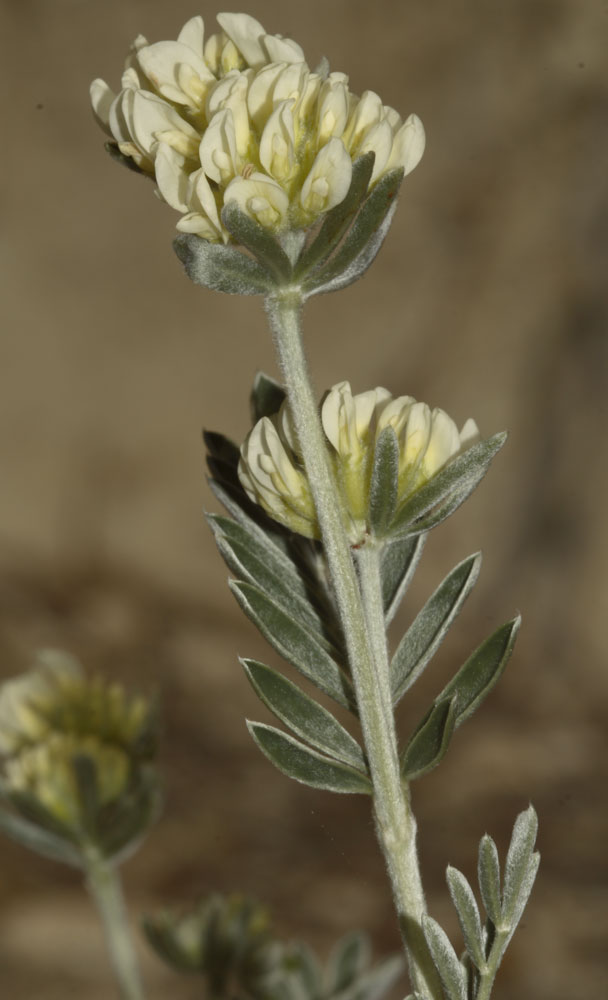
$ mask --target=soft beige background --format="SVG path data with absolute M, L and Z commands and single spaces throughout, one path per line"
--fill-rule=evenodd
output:
M 533 901 L 501 973 L 496 998 L 554 1000 L 600 996 L 605 983 L 606 789 L 606 442 L 607 85 L 608 3 L 598 0 L 432 0 L 283 3 L 267 0 L 249 8 L 268 28 L 299 39 L 314 66 L 322 54 L 350 74 L 352 90 L 374 89 L 405 115 L 415 109 L 427 127 L 428 147 L 422 165 L 406 180 L 395 224 L 380 258 L 364 281 L 347 291 L 312 302 L 305 313 L 310 359 L 319 390 L 347 376 L 357 391 L 379 383 L 444 407 L 460 422 L 473 414 L 484 431 L 510 428 L 509 442 L 476 498 L 433 538 L 395 636 L 452 564 L 480 547 L 486 556 L 481 580 L 436 665 L 403 712 L 403 728 L 411 727 L 450 671 L 495 626 L 521 608 L 526 619 L 516 653 L 500 688 L 457 738 L 444 765 L 414 790 L 430 909 L 457 936 L 441 874 L 449 861 L 473 876 L 476 842 L 487 829 L 504 845 L 515 814 L 532 799 L 540 815 L 543 861 Z M 154 199 L 151 184 L 111 164 L 88 109 L 88 82 L 99 74 L 116 85 L 127 46 L 139 31 L 152 40 L 172 37 L 197 7 L 183 0 L 5 0 L 0 4 L 3 102 L 2 265 L 0 568 L 0 672 L 6 677 L 26 666 L 40 644 L 63 646 L 129 683 L 160 687 L 164 697 L 167 810 L 157 829 L 125 873 L 135 913 L 215 889 L 241 888 L 269 902 L 286 935 L 301 935 L 323 951 L 354 923 L 369 929 L 379 954 L 399 947 L 366 801 L 313 793 L 283 779 L 250 746 L 242 719 L 264 716 L 239 669 L 236 654 L 272 659 L 260 637 L 238 616 L 200 510 L 214 505 L 205 483 L 200 431 L 202 425 L 242 438 L 248 427 L 247 393 L 256 368 L 274 369 L 261 303 L 204 292 L 189 284 L 170 248 L 175 217 Z M 4 842 L 0 872 L 0 990 L 12 1000 L 112 997 L 97 924 L 75 876 Z M 145 963 L 151 999 L 200 996 L 195 982 L 177 980 L 152 957 Z M 199 7 L 211 27 L 215 9 Z

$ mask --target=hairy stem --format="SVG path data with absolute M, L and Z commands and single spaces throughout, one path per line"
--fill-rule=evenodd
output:
M 144 996 L 140 975 L 129 927 L 119 872 L 115 866 L 92 850 L 87 857 L 86 878 L 87 885 L 102 920 L 108 951 L 118 986 L 121 1000 L 143 1000 Z
M 386 859 L 407 954 L 412 984 L 417 991 L 433 1000 L 441 1000 L 443 993 L 421 931 L 421 920 L 425 906 L 415 846 L 416 824 L 401 782 L 388 673 L 388 666 L 377 552 L 364 546 L 358 555 L 361 589 L 342 519 L 342 501 L 334 478 L 301 340 L 300 321 L 302 299 L 298 289 L 288 289 L 266 300 L 267 310 L 302 455 L 315 504 L 328 565 L 345 637 L 374 792 L 374 807 L 378 837 Z
M 511 929 L 500 931 L 496 929 L 495 936 L 487 961 L 486 969 L 480 974 L 476 1000 L 490 1000 L 492 990 L 496 975 L 510 937 L 512 933 Z

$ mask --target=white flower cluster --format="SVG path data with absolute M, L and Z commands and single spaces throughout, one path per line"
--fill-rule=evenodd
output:
M 353 396 L 349 382 L 340 382 L 327 393 L 321 408 L 322 424 L 330 446 L 329 452 L 343 497 L 345 526 L 351 544 L 357 545 L 364 541 L 368 528 L 369 494 L 376 442 L 383 429 L 389 426 L 395 431 L 399 448 L 398 492 L 397 508 L 458 454 L 476 441 L 479 435 L 475 421 L 468 419 L 460 432 L 452 419 L 441 409 L 433 409 L 409 396 L 393 397 L 385 388 L 378 388 Z M 308 537 L 319 538 L 319 529 L 310 488 L 303 467 L 288 408 L 286 402 L 274 418 L 265 417 L 256 424 L 242 446 L 238 473 L 241 482 L 250 499 L 259 504 L 276 520 L 293 530 Z
M 175 40 L 150 44 L 140 35 L 133 44 L 117 95 L 99 78 L 90 85 L 93 108 L 99 123 L 118 145 L 119 150 L 155 180 L 162 199 L 183 215 L 176 228 L 216 242 L 230 239 L 219 217 L 224 204 L 232 202 L 273 233 L 289 228 L 305 228 L 344 199 L 350 185 L 353 159 L 372 150 L 375 155 L 371 186 L 388 170 L 401 166 L 407 174 L 418 164 L 424 150 L 424 129 L 415 114 L 404 121 L 371 90 L 358 98 L 350 93 L 346 74 L 311 72 L 297 42 L 267 33 L 259 22 L 247 14 L 222 13 L 216 17 L 223 31 L 205 40 L 203 19 L 198 15 L 186 23 Z

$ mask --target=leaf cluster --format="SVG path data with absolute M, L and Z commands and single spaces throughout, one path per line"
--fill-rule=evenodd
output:
M 358 714 L 355 693 L 348 666 L 343 635 L 330 586 L 321 544 L 286 530 L 248 499 L 238 479 L 239 448 L 219 433 L 205 433 L 212 489 L 229 515 L 207 514 L 219 551 L 235 578 L 229 583 L 237 602 L 273 648 L 312 685 L 356 718 Z M 241 663 L 255 692 L 288 732 L 264 723 L 248 722 L 249 731 L 259 748 L 283 773 L 309 786 L 345 793 L 370 793 L 371 785 L 365 751 L 333 713 L 274 668 L 246 658 Z M 434 768 L 445 755 L 455 730 L 469 718 L 497 682 L 511 653 L 520 622 L 518 618 L 500 627 L 474 651 L 432 703 L 410 735 L 400 756 L 403 781 L 412 781 Z M 477 553 L 456 566 L 419 611 L 396 648 L 390 667 L 391 690 L 395 707 L 423 672 L 451 627 L 478 577 L 481 558 Z M 382 543 L 380 566 L 385 623 L 389 625 L 410 583 L 423 550 L 426 532 L 418 529 L 420 512 L 428 511 L 431 502 L 445 513 L 446 502 L 455 507 L 454 494 L 470 492 L 487 467 L 485 450 L 483 460 L 474 460 L 442 478 L 439 488 L 432 482 L 419 493 L 427 493 L 414 511 L 414 531 L 404 530 Z M 284 400 L 284 389 L 266 374 L 257 375 L 251 397 L 252 420 L 274 414 Z M 382 473 L 378 472 L 374 507 L 380 518 Z
M 470 884 L 464 875 L 454 867 L 448 866 L 446 877 L 451 897 L 456 910 L 465 945 L 465 952 L 459 959 L 443 929 L 430 916 L 423 917 L 423 931 L 429 951 L 442 983 L 445 1000 L 481 1000 L 489 997 L 494 978 L 531 893 L 541 856 L 534 849 L 538 825 L 535 810 L 531 806 L 517 817 L 507 855 L 502 882 L 498 853 L 495 842 L 487 833 L 480 842 L 478 860 L 478 883 L 486 915 L 483 925 L 476 899 Z M 415 993 L 409 1000 L 420 1000 Z

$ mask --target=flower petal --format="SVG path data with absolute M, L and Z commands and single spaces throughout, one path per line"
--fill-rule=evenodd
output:
M 332 138 L 319 152 L 303 185 L 300 197 L 300 205 L 309 216 L 314 217 L 326 212 L 344 199 L 350 186 L 352 175 L 352 161 L 340 138 Z
M 223 110 L 216 113 L 204 133 L 199 148 L 199 154 L 201 165 L 209 178 L 219 184 L 227 185 L 238 172 L 236 141 L 232 110 Z
M 90 84 L 90 96 L 94 114 L 99 124 L 108 135 L 112 136 L 113 134 L 109 124 L 109 120 L 111 107 L 116 97 L 114 93 L 103 80 L 97 78 Z
M 281 103 L 270 116 L 261 136 L 259 150 L 260 161 L 266 172 L 280 182 L 288 179 L 294 167 L 295 157 L 295 143 L 294 124 L 292 111 L 293 101 L 288 100 Z
M 177 41 L 164 41 L 143 47 L 138 53 L 139 64 L 153 85 L 160 93 L 176 103 L 188 105 L 192 104 L 191 96 L 179 87 L 179 67 L 183 65 L 188 66 L 202 84 L 201 94 L 205 86 L 215 82 L 215 78 L 201 56 L 199 56 L 187 45 Z
M 398 167 L 403 167 L 406 176 L 417 166 L 421 159 L 425 148 L 425 132 L 421 120 L 413 113 L 408 118 L 395 135 L 393 146 L 386 168 L 388 170 Z
M 266 33 L 262 25 L 254 18 L 247 14 L 229 13 L 221 13 L 216 16 L 218 22 L 226 34 L 232 41 L 250 66 L 256 69 L 261 67 L 268 61 L 262 41 Z
M 261 225 L 266 228 L 275 231 L 281 228 L 285 223 L 289 207 L 289 199 L 287 194 L 277 182 L 261 173 L 254 172 L 247 179 L 240 176 L 231 181 L 226 190 L 224 197 L 225 204 L 234 201 L 239 207 Z
M 178 34 L 177 41 L 189 47 L 200 59 L 204 59 L 204 22 L 202 16 L 196 15 L 186 22 Z
M 270 62 L 279 62 L 294 63 L 305 62 L 305 56 L 303 50 L 295 41 L 276 35 L 265 35 L 262 40 L 262 44 L 265 51 Z
M 180 212 L 184 213 L 188 212 L 190 208 L 188 196 L 189 180 L 188 173 L 184 170 L 185 158 L 166 143 L 160 142 L 155 159 L 155 175 L 158 188 L 163 198 L 171 207 Z

